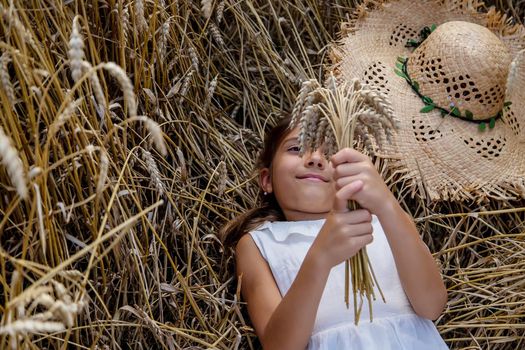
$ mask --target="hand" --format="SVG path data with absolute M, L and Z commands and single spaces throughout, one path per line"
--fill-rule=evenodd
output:
M 334 179 L 336 182 L 336 190 L 339 190 L 352 183 L 360 180 L 363 184 L 360 190 L 352 194 L 349 199 L 357 201 L 361 207 L 367 209 L 372 213 L 378 216 L 397 202 L 372 163 L 367 156 L 353 149 L 345 148 L 332 156 L 331 161 L 334 171 Z
M 353 197 L 356 193 L 362 190 L 363 183 L 360 179 L 349 184 L 338 190 L 335 196 L 333 207 L 328 215 L 324 224 L 309 250 L 308 255 L 320 263 L 322 267 L 329 269 L 354 255 L 362 248 L 373 241 L 372 233 L 373 229 L 371 223 L 372 217 L 369 211 L 365 209 L 361 209 L 353 211 L 348 210 L 348 200 Z

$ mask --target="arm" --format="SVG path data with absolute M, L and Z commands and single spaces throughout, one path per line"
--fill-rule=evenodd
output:
M 351 197 L 362 206 L 378 217 L 384 230 L 391 248 L 402 285 L 412 306 L 417 314 L 428 319 L 436 319 L 441 313 L 447 301 L 447 292 L 436 264 L 427 247 L 421 239 L 413 221 L 402 209 L 367 156 L 351 149 L 344 149 L 332 157 L 332 161 L 338 186 L 343 186 L 356 181 L 362 181 L 364 184 L 361 190 L 357 192 Z
M 417 314 L 428 319 L 436 320 L 442 312 L 447 300 L 447 292 L 435 261 L 427 247 L 421 239 L 413 220 L 402 209 L 391 193 L 391 200 L 384 202 L 384 206 L 377 214 L 386 235 L 394 257 L 399 275 L 405 291 L 412 306 Z
M 307 345 L 312 332 L 319 303 L 331 268 L 353 255 L 372 240 L 371 214 L 365 210 L 349 211 L 347 207 L 348 198 L 362 187 L 362 182 L 356 182 L 344 187 L 337 192 L 332 211 L 328 215 L 326 221 L 306 255 L 295 279 L 285 296 L 281 297 L 269 267 L 250 236 L 246 235 L 241 238 L 236 248 L 236 256 L 237 274 L 242 276 L 241 290 L 248 307 L 249 314 L 258 336 L 265 349 L 304 349 Z
M 311 334 L 317 310 L 328 275 L 329 270 L 320 266 L 310 255 L 306 256 L 297 276 L 287 294 L 282 298 L 274 280 L 270 269 L 266 262 L 259 252 L 255 244 L 249 235 L 245 235 L 240 240 L 236 249 L 237 274 L 242 276 L 242 283 L 241 288 L 244 299 L 247 303 L 249 315 L 264 349 L 305 349 Z

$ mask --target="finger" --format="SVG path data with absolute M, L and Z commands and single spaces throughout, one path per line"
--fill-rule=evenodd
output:
M 367 162 L 357 162 L 353 163 L 344 163 L 340 164 L 335 167 L 334 168 L 334 173 L 333 177 L 336 179 L 341 177 L 350 176 L 356 175 L 368 171 L 369 167 Z
M 363 181 L 357 180 L 348 185 L 336 192 L 333 207 L 333 211 L 341 213 L 349 211 L 348 206 L 348 201 L 353 195 L 361 190 L 363 186 Z
M 332 156 L 330 159 L 334 167 L 340 164 L 346 163 L 350 163 L 364 161 L 368 160 L 369 158 L 365 155 L 361 153 L 356 150 L 349 148 L 344 148 Z
M 351 237 L 355 237 L 372 234 L 373 232 L 373 227 L 371 223 L 372 222 L 366 222 L 362 223 L 352 224 L 352 225 L 348 227 L 350 228 L 349 234 Z
M 361 249 L 365 246 L 369 244 L 373 241 L 373 235 L 371 234 L 367 234 L 369 235 L 365 235 L 354 237 L 349 243 L 351 244 L 352 248 L 355 252 L 352 256 L 354 255 Z
M 366 185 L 366 181 L 360 177 L 354 177 L 353 179 L 352 177 L 350 182 L 344 186 L 338 189 L 336 193 L 340 192 L 340 196 L 345 199 L 348 200 L 355 200 L 359 192 L 363 190 L 364 189 Z M 357 186 L 357 190 L 355 187 L 353 186 Z M 357 183 L 358 185 L 355 184 Z
M 339 190 L 355 181 L 360 181 L 364 183 L 366 183 L 366 176 L 359 174 L 360 175 L 348 176 L 339 178 L 335 180 L 336 190 Z
M 344 214 L 343 214 L 345 218 L 344 222 L 351 225 L 363 223 L 370 224 L 372 221 L 372 215 L 369 210 L 365 209 L 357 209 Z
M 353 230 L 355 230 L 354 225 L 362 224 L 366 224 L 371 225 L 372 219 L 372 215 L 369 210 L 365 209 L 357 209 L 355 210 L 351 210 L 347 212 L 342 213 L 338 213 L 338 222 L 340 225 L 350 228 L 346 232 L 351 235 Z

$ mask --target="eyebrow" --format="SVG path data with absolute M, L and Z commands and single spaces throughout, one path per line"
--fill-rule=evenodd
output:
M 291 137 L 286 139 L 282 142 L 282 146 L 285 146 L 293 141 L 294 142 L 299 142 L 299 138 L 297 137 Z

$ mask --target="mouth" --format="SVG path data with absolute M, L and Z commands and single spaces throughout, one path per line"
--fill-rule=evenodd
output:
M 303 175 L 297 176 L 296 178 L 303 180 L 307 180 L 319 182 L 328 182 L 328 179 L 325 177 L 321 175 L 317 174 L 305 174 Z

